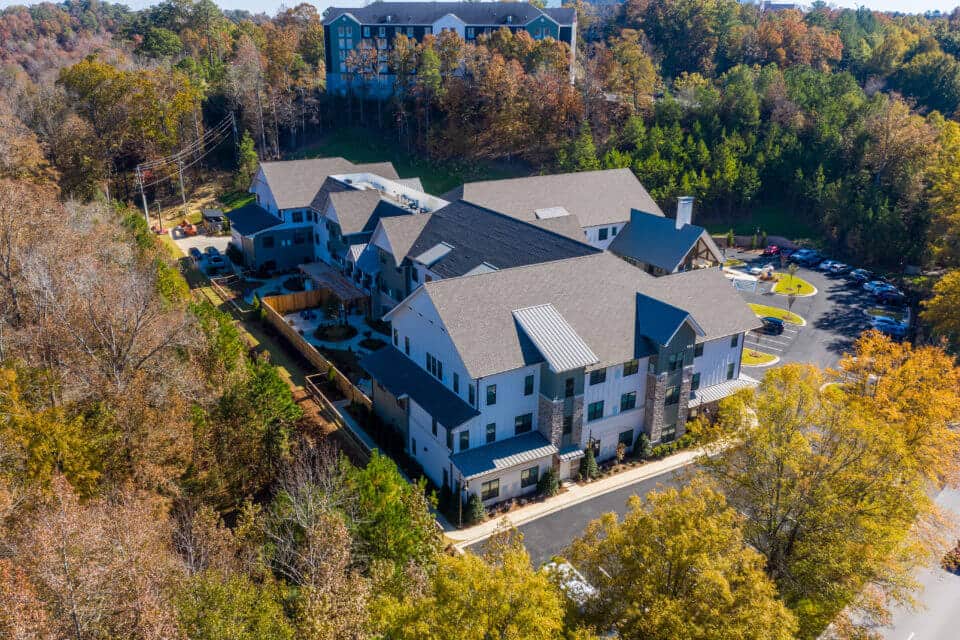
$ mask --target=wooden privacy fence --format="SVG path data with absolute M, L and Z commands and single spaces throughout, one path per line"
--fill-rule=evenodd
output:
M 265 320 L 282 335 L 322 374 L 336 386 L 344 396 L 352 402 L 359 403 L 372 410 L 372 401 L 358 388 L 331 362 L 327 359 L 295 329 L 284 320 L 283 314 L 290 313 L 317 306 L 317 301 L 325 298 L 322 291 L 306 291 L 284 295 L 264 297 L 261 301 Z
M 336 424 L 344 433 L 349 435 L 350 438 L 363 453 L 369 458 L 372 452 L 365 442 L 355 433 L 351 426 L 343 417 L 339 410 L 325 395 L 316 381 L 318 377 L 322 377 L 322 374 L 315 374 L 305 377 L 305 384 L 308 390 L 320 406 L 324 416 Z

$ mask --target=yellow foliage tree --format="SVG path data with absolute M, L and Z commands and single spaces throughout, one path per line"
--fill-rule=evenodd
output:
M 945 339 L 955 348 L 960 346 L 960 270 L 950 270 L 933 287 L 934 296 L 922 303 L 924 308 L 921 314 L 921 319 L 929 325 L 935 335 Z
M 630 499 L 628 513 L 621 523 L 612 512 L 590 523 L 582 537 L 574 541 L 569 550 L 569 559 L 597 589 L 597 595 L 586 603 L 584 618 L 599 630 L 614 628 L 624 640 L 649 640 L 737 638 L 744 640 L 788 640 L 794 637 L 797 622 L 778 598 L 773 582 L 763 573 L 764 558 L 745 544 L 739 515 L 728 506 L 722 494 L 710 487 L 702 478 L 681 489 L 664 489 L 647 494 L 646 505 L 637 495 Z

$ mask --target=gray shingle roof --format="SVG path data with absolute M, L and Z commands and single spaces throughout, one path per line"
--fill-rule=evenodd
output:
M 407 215 L 412 215 L 411 211 L 383 199 L 378 191 L 371 189 L 364 190 L 349 190 L 330 193 L 329 200 L 335 209 L 341 230 L 344 235 L 359 233 L 370 232 L 375 228 L 378 221 L 383 218 Z
M 404 25 L 427 25 L 448 14 L 454 14 L 469 25 L 496 25 L 507 24 L 507 16 L 512 16 L 513 24 L 524 24 L 545 13 L 560 24 L 571 25 L 575 17 L 575 12 L 560 10 L 551 10 L 543 11 L 526 2 L 376 2 L 363 7 L 331 7 L 324 13 L 324 24 L 328 24 L 344 13 L 349 13 L 363 24 L 383 24 L 388 23 Z
M 448 428 L 457 427 L 480 413 L 392 346 L 387 346 L 367 355 L 360 361 L 360 365 L 380 384 L 395 396 L 407 395 L 437 420 L 443 426 Z
M 518 329 L 513 314 L 513 310 L 550 303 L 597 356 L 601 367 L 629 361 L 635 357 L 636 321 L 636 293 L 641 293 L 688 312 L 705 333 L 698 341 L 720 338 L 758 327 L 761 323 L 718 269 L 704 269 L 655 278 L 610 253 L 598 254 L 477 275 L 435 281 L 425 284 L 420 294 L 429 296 L 472 378 L 481 377 L 542 361 L 529 347 L 529 342 Z
M 248 236 L 283 223 L 282 221 L 255 203 L 251 203 L 228 212 L 226 215 L 234 229 L 243 236 Z
M 519 436 L 502 440 L 477 448 L 454 454 L 451 459 L 467 480 L 493 472 L 511 468 L 520 464 L 534 462 L 558 453 L 557 447 L 549 443 L 539 432 L 534 431 Z
M 688 224 L 677 230 L 673 219 L 651 215 L 634 210 L 629 221 L 609 245 L 609 250 L 619 255 L 633 258 L 671 272 L 676 269 L 701 238 L 720 256 L 719 251 L 710 236 L 703 227 Z
M 484 263 L 497 269 L 502 269 L 598 253 L 597 249 L 586 244 L 585 238 L 578 241 L 533 224 L 528 224 L 506 215 L 459 200 L 437 210 L 429 218 L 406 255 L 413 259 L 426 254 L 433 260 L 429 266 L 432 271 L 444 278 L 464 275 Z M 438 257 L 430 252 L 443 243 L 451 248 Z
M 329 175 L 348 173 L 369 172 L 391 179 L 397 179 L 398 175 L 391 163 L 355 164 L 341 157 L 264 162 L 260 166 L 275 198 L 278 209 L 304 208 L 309 206 Z
M 527 221 L 536 220 L 536 209 L 561 206 L 577 217 L 580 225 L 585 227 L 628 222 L 632 208 L 663 217 L 663 212 L 629 168 L 606 170 L 466 183 L 442 197 L 447 200 L 461 199 Z
M 432 214 L 418 214 L 413 216 L 389 218 L 380 221 L 380 225 L 393 251 L 393 255 L 398 267 L 408 253 L 430 218 Z

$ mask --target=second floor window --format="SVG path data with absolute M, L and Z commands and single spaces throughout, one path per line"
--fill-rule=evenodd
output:
M 727 380 L 729 380 L 733 379 L 735 370 L 735 363 L 729 363 L 727 367 L 727 372 L 726 376 Z
M 301 211 L 296 211 L 292 212 L 292 222 L 295 223 L 302 223 L 303 221 L 303 212 Z
M 637 392 L 633 391 L 628 393 L 623 394 L 621 397 L 620 407 L 621 411 L 626 411 L 634 409 L 636 406 L 636 393 Z
M 730 346 L 733 347 L 737 347 L 739 343 L 739 334 L 734 334 L 731 338 Z
M 534 389 L 534 375 L 530 374 L 525 377 L 524 384 L 524 395 L 528 396 L 532 394 Z
M 679 394 L 680 386 L 674 385 L 667 388 L 665 398 L 665 405 L 673 405 L 679 403 Z
M 671 353 L 668 358 L 668 371 L 675 371 L 683 366 L 683 351 L 678 353 Z
M 698 373 L 693 374 L 691 381 L 691 391 L 699 389 L 701 375 L 698 371 Z
M 606 369 L 599 369 L 590 372 L 590 382 L 591 386 L 604 383 L 606 380 Z
M 459 439 L 459 447 L 460 451 L 463 451 L 469 449 L 470 443 L 469 430 L 465 430 L 460 432 Z
M 564 397 L 569 398 L 575 395 L 575 378 L 567 378 L 565 381 Z
M 496 405 L 497 393 L 496 385 L 494 384 L 492 385 L 488 385 L 486 389 L 486 402 L 487 406 Z
M 623 376 L 625 377 L 636 374 L 639 369 L 639 364 L 638 360 L 633 360 L 626 362 L 623 366 Z
M 491 423 L 486 425 L 486 443 L 493 443 L 496 439 L 496 423 Z
M 442 362 L 429 353 L 427 353 L 426 356 L 427 370 L 441 381 L 443 378 L 443 373 Z
M 695 345 L 694 350 L 694 357 L 702 357 L 703 355 L 704 347 L 704 343 L 699 343 Z
M 604 401 L 599 401 L 588 404 L 588 421 L 594 421 L 602 418 L 604 409 Z
M 533 417 L 532 412 L 515 417 L 515 435 L 518 435 L 532 431 L 532 419 Z

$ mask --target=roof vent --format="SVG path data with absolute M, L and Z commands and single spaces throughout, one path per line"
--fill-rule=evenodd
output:
M 386 17 L 386 22 L 388 23 L 392 22 L 392 15 L 389 15 L 389 13 Z
M 553 206 L 555 207 L 550 207 L 535 209 L 534 213 L 536 218 L 541 220 L 562 217 L 570 215 L 568 210 L 561 206 Z

